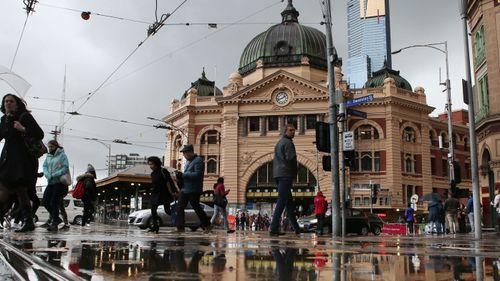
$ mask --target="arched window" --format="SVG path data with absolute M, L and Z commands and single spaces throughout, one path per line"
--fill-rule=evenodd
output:
M 252 176 L 248 184 L 248 189 L 257 189 L 262 190 L 267 188 L 270 193 L 273 189 L 277 192 L 276 182 L 273 176 L 273 162 L 271 161 L 264 164 L 258 168 L 256 172 Z M 294 182 L 294 188 L 312 188 L 313 191 L 316 184 L 316 179 L 311 171 L 307 169 L 308 168 L 298 162 L 297 172 L 298 170 L 297 177 Z
M 443 147 L 447 148 L 448 146 L 448 140 L 447 136 L 445 132 L 441 132 L 440 136 L 442 144 Z
M 209 158 L 206 164 L 207 168 L 207 174 L 217 174 L 217 159 L 212 157 L 213 158 Z
M 416 133 L 414 129 L 410 127 L 406 127 L 404 130 L 403 135 L 403 140 L 406 142 L 410 142 L 415 143 L 416 141 Z
M 362 171 L 372 171 L 372 156 L 371 152 L 362 152 L 361 157 L 361 167 Z
M 218 131 L 214 130 L 210 130 L 203 134 L 203 135 L 201 138 L 201 144 L 218 144 L 220 141 L 220 139 Z
M 415 158 L 414 156 L 410 154 L 406 154 L 405 157 L 405 172 L 410 173 L 415 173 L 416 163 Z
M 374 139 L 379 139 L 379 133 L 377 129 L 371 125 L 362 125 L 355 130 L 355 139 L 367 140 Z

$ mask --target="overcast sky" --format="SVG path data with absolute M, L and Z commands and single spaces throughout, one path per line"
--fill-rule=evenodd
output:
M 229 74 L 237 70 L 241 53 L 250 40 L 273 24 L 281 22 L 280 12 L 286 7 L 286 2 L 265 0 L 189 0 L 168 19 L 166 23 L 218 23 L 218 29 L 211 29 L 206 25 L 181 25 L 165 26 L 154 36 L 149 38 L 125 64 L 111 78 L 109 83 L 95 94 L 79 111 L 81 113 L 153 125 L 157 123 L 145 118 L 149 116 L 160 118 L 168 114 L 171 100 L 180 97 L 193 81 L 197 80 L 205 66 L 208 79 L 215 80 L 219 89 L 226 85 Z M 26 97 L 29 107 L 46 133 L 52 130 L 60 121 L 60 113 L 45 110 L 60 111 L 61 102 L 45 99 L 61 99 L 65 64 L 67 68 L 66 100 L 77 100 L 74 110 L 79 107 L 84 99 L 78 99 L 95 90 L 146 37 L 148 24 L 97 16 L 96 13 L 148 22 L 155 22 L 155 0 L 40 0 L 34 13 L 29 16 L 25 32 L 12 70 L 33 84 Z M 453 109 L 464 108 L 460 82 L 464 74 L 463 43 L 458 0 L 400 0 L 391 2 L 392 46 L 393 50 L 409 45 L 448 41 L 449 48 Z M 100 179 L 106 175 L 107 147 L 96 142 L 83 140 L 79 136 L 105 140 L 122 139 L 141 146 L 112 144 L 112 154 L 137 152 L 144 156 L 163 155 L 165 131 L 151 128 L 78 116 L 67 121 L 63 144 L 76 174 L 80 174 L 88 163 L 94 163 Z M 428 104 L 436 108 L 433 115 L 444 111 L 446 97 L 439 85 L 439 68 L 445 69 L 444 55 L 432 49 L 412 49 L 393 56 L 393 67 L 415 87 L 423 86 L 426 90 Z M 10 68 L 26 16 L 21 0 L 1 0 L 0 5 L 0 64 Z M 333 1 L 334 43 L 340 56 L 347 59 L 346 0 Z M 324 30 L 319 0 L 295 0 L 294 5 L 300 13 L 299 22 Z M 173 11 L 182 1 L 158 0 L 158 15 Z M 79 12 L 51 7 L 47 5 L 94 12 L 88 21 L 82 20 Z M 10 88 L 0 81 L 0 93 L 12 92 Z M 66 111 L 72 111 L 72 103 L 66 103 Z M 46 134 L 46 142 L 52 137 Z

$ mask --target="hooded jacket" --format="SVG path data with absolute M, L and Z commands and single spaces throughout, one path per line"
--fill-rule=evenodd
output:
M 322 215 L 326 214 L 328 204 L 326 200 L 321 191 L 318 191 L 318 192 L 314 199 L 315 214 L 318 215 Z
M 97 190 L 94 175 L 88 172 L 84 174 L 77 177 L 77 182 L 82 181 L 83 179 L 85 188 L 84 189 L 84 194 L 82 198 L 82 201 L 95 201 L 97 198 Z
M 53 184 L 60 183 L 60 177 L 64 175 L 69 172 L 69 167 L 68 160 L 63 148 L 57 148 L 53 155 L 48 153 L 44 162 L 43 167 L 44 176 L 47 178 L 48 184 Z

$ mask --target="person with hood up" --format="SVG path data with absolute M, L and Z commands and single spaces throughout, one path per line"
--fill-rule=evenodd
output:
M 84 194 L 82 198 L 82 201 L 84 205 L 83 215 L 82 222 L 82 226 L 85 226 L 90 220 L 95 211 L 94 204 L 97 198 L 96 185 L 95 181 L 96 175 L 95 169 L 90 163 L 88 165 L 86 173 L 77 177 L 77 182 L 84 181 Z
M 314 203 L 315 213 L 317 220 L 317 227 L 316 232 L 319 236 L 323 234 L 324 222 L 326 213 L 328 206 L 328 204 L 322 192 L 323 191 L 318 191 L 318 192 L 314 199 Z
M 48 183 L 43 196 L 43 203 L 50 215 L 50 224 L 47 229 L 50 231 L 58 231 L 58 226 L 62 221 L 59 216 L 60 203 L 68 192 L 68 186 L 61 182 L 61 177 L 69 173 L 69 168 L 68 159 L 63 149 L 56 140 L 50 140 L 47 145 L 49 152 L 44 162 L 43 167 L 44 175 L 47 179 Z

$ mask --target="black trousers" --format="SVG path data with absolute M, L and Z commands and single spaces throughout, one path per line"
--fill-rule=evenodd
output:
M 323 234 L 324 222 L 325 218 L 325 214 L 317 214 L 316 216 L 317 220 L 317 224 L 316 233 Z
M 164 210 L 171 218 L 172 214 L 170 207 L 170 203 L 168 202 L 160 202 L 160 200 L 153 200 L 152 199 L 153 203 L 151 207 L 151 212 L 153 223 L 153 229 L 155 230 L 159 228 L 159 224 L 158 223 L 160 219 L 157 212 L 157 208 L 162 205 L 164 206 Z
M 192 206 L 200 221 L 202 227 L 204 228 L 210 225 L 209 219 L 204 211 L 200 205 L 200 198 L 201 194 L 195 193 L 190 193 L 186 194 L 181 192 L 178 204 L 177 214 L 177 218 L 176 220 L 178 229 L 183 229 L 185 221 L 184 220 L 185 215 L 184 212 L 186 207 L 188 203 Z
M 94 205 L 93 204 L 91 200 L 86 198 L 82 198 L 82 201 L 84 205 L 83 216 L 82 220 L 82 224 L 83 226 L 87 224 L 90 220 L 95 211 Z

